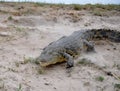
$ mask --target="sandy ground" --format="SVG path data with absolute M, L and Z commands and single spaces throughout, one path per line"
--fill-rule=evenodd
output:
M 29 62 L 25 62 L 26 58 L 31 58 L 29 57 L 35 58 L 39 56 L 43 48 L 51 42 L 56 40 L 65 35 L 67 36 L 75 31 L 83 29 L 102 28 L 107 28 L 114 29 L 120 31 L 120 12 L 111 11 L 107 11 L 107 15 L 103 16 L 96 16 L 86 10 L 77 11 L 70 9 L 65 8 L 48 7 L 50 8 L 42 7 L 38 7 L 32 4 L 20 4 L 10 3 L 12 4 L 4 3 L 0 3 L 0 91 L 120 91 L 120 88 L 115 85 L 120 84 L 120 80 L 119 80 L 112 76 L 105 74 L 99 67 L 103 68 L 104 70 L 109 71 L 115 74 L 120 77 L 120 43 L 114 43 L 107 41 L 101 41 L 96 43 L 95 47 L 96 53 L 85 53 L 81 54 L 79 58 L 75 60 L 75 66 L 69 78 L 65 68 L 65 63 L 60 64 L 47 68 L 43 74 L 40 74 L 39 69 L 39 65 Z M 89 59 L 92 64 L 90 63 L 83 65 L 77 62 L 84 58 Z

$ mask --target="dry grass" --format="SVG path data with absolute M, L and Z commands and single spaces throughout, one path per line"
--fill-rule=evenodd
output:
M 93 4 L 95 5 L 89 4 L 82 5 L 78 4 L 68 4 L 68 5 L 60 3 L 61 4 L 57 4 L 43 3 L 33 3 L 37 6 L 41 6 L 39 7 L 43 6 L 41 7 L 46 6 L 50 6 L 63 7 L 71 7 L 75 10 L 79 10 L 86 9 L 87 10 L 99 8 L 107 10 L 120 10 L 120 5 L 112 4 L 105 5 L 101 4 Z
M 120 84 L 116 83 L 114 86 L 115 91 L 119 91 L 120 89 Z
M 13 18 L 14 17 L 10 16 L 9 15 L 8 20 L 13 20 Z
M 36 11 L 38 11 L 43 10 L 40 12 L 46 12 L 45 10 L 49 8 L 49 9 L 58 10 L 60 9 L 65 10 L 81 11 L 82 10 L 90 11 L 93 15 L 99 16 L 103 16 L 106 15 L 105 12 L 110 11 L 114 11 L 119 12 L 120 10 L 120 5 L 110 4 L 106 5 L 100 4 L 93 4 L 95 5 L 89 4 L 82 5 L 78 4 L 58 4 L 42 3 L 38 3 L 18 2 L 19 3 L 15 3 L 12 7 L 14 7 L 14 10 L 16 11 L 12 12 L 7 10 L 8 11 L 0 9 L 0 13 L 4 14 L 8 13 L 15 16 L 19 16 L 31 14 L 36 14 L 35 10 Z M 12 6 L 10 5 L 12 4 L 7 2 L 7 5 L 10 6 Z M 21 4 L 23 6 L 19 7 L 17 7 Z M 31 7 L 26 7 L 28 4 L 28 6 L 30 5 Z M 18 9 L 19 8 L 21 9 Z
M 104 77 L 103 76 L 99 76 L 95 78 L 97 79 L 95 80 L 102 82 L 104 81 Z

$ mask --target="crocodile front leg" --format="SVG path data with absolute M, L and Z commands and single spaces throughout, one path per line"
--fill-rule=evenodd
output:
M 87 52 L 95 52 L 94 44 L 93 43 L 86 40 L 84 40 L 83 43 L 84 45 L 83 46 L 87 48 L 85 48 Z
M 74 66 L 74 64 L 73 57 L 70 55 L 66 53 L 63 54 L 66 59 L 67 65 L 66 63 L 66 68 L 70 68 Z
M 66 67 L 67 71 L 66 69 L 67 75 L 69 78 L 71 76 L 72 68 L 74 65 L 73 57 L 67 53 L 63 53 L 63 54 L 66 59 L 67 65 L 66 63 Z

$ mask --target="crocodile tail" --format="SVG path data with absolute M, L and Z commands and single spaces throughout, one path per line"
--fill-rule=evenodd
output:
M 106 39 L 111 41 L 114 42 L 120 43 L 120 32 L 115 30 L 105 29 L 92 29 L 91 31 L 87 31 L 90 33 L 89 39 L 96 40 L 102 40 Z

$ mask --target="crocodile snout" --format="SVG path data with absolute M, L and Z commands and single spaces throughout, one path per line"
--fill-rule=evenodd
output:
M 39 57 L 38 60 L 39 60 L 40 66 L 45 67 L 49 65 L 49 63 L 47 59 L 45 58 Z

